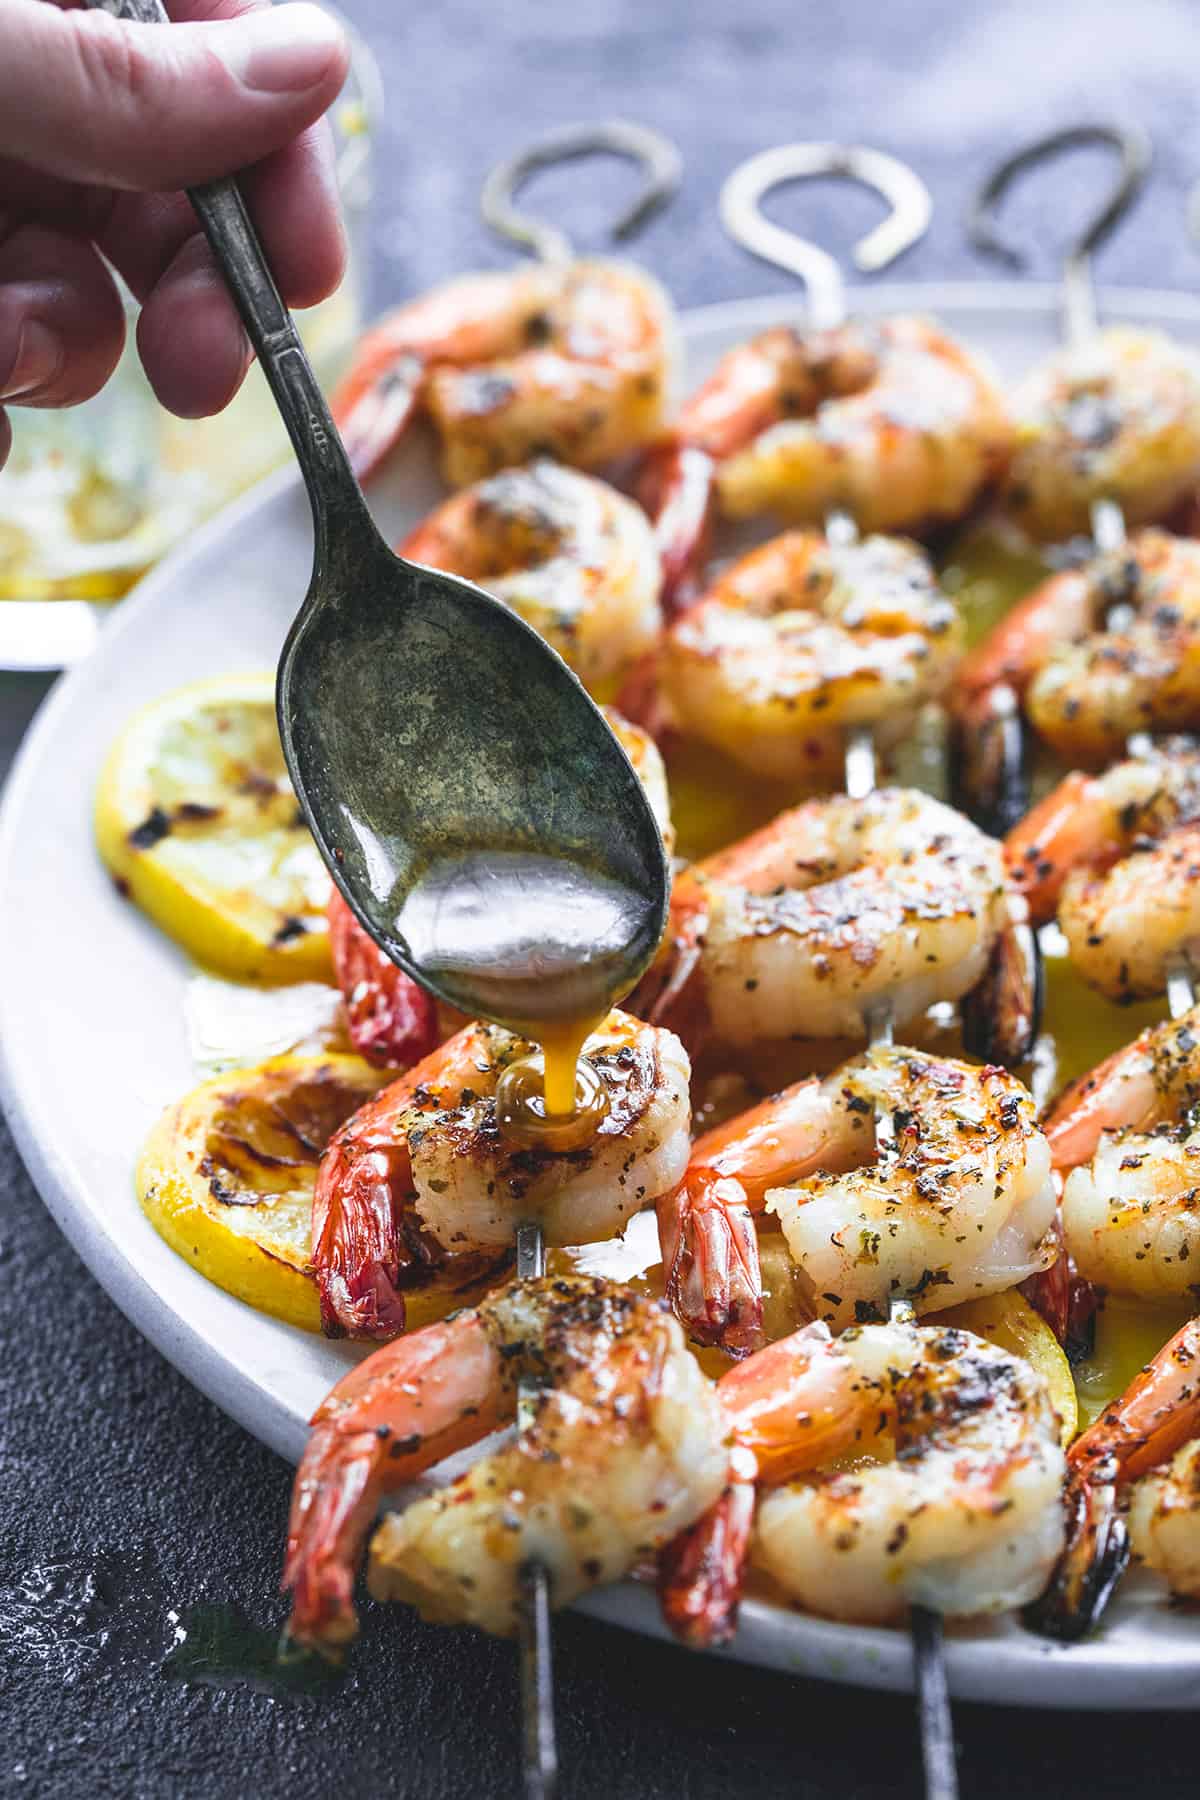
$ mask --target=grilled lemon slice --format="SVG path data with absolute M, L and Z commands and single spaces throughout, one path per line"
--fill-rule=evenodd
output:
M 314 1332 L 320 1329 L 318 1295 L 309 1267 L 311 1203 L 317 1168 L 327 1141 L 346 1118 L 392 1077 L 352 1055 L 329 1054 L 322 1056 L 285 1056 L 209 1080 L 167 1109 L 148 1137 L 137 1166 L 136 1185 L 141 1206 L 162 1237 L 209 1280 L 258 1309 Z M 478 1296 L 484 1284 L 477 1280 L 464 1287 L 462 1269 L 406 1294 L 409 1329 L 415 1329 Z M 493 1277 L 503 1278 L 502 1258 Z
M 202 964 L 230 976 L 273 983 L 332 977 L 324 913 L 330 883 L 288 781 L 276 726 L 272 675 L 266 672 L 226 676 L 189 685 L 144 708 L 130 721 L 110 751 L 97 788 L 95 827 L 100 854 L 121 888 L 168 934 Z

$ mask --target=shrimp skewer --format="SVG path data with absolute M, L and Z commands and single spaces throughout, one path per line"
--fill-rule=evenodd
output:
M 851 741 L 851 769 L 865 771 L 858 793 L 812 801 L 779 816 L 770 826 L 684 872 L 674 884 L 668 938 L 632 1004 L 650 1018 L 679 1031 L 694 1054 L 708 1041 L 736 1048 L 766 1039 L 866 1037 L 870 1012 L 889 997 L 898 1027 L 938 1002 L 959 1000 L 1002 967 L 1013 975 L 988 1020 L 988 1051 L 1007 1062 L 1021 1060 L 1036 1028 L 1030 966 L 1018 934 L 1025 904 L 1009 887 L 999 847 L 957 812 L 917 790 L 863 790 L 873 782 L 874 760 L 868 733 Z
M 1113 199 L 1071 252 L 1064 269 L 1065 348 L 1031 373 L 1015 398 L 1019 442 L 1008 472 L 1007 505 L 1035 536 L 1065 537 L 1090 528 L 1098 554 L 1086 569 L 1053 577 L 1018 606 L 962 666 L 957 706 L 959 788 L 980 815 L 1002 832 L 1017 822 L 1028 800 L 1020 716 L 1059 752 L 1092 767 L 1112 755 L 1135 730 L 1181 730 L 1200 716 L 1200 547 L 1147 530 L 1126 541 L 1126 526 L 1160 518 L 1200 474 L 1200 362 L 1153 334 L 1098 327 L 1090 253 L 1115 226 L 1142 185 L 1150 149 L 1137 134 L 1092 128 L 1055 135 L 1013 156 L 989 182 L 977 204 L 973 231 L 980 248 L 1008 256 L 990 222 L 990 209 L 1017 171 L 1076 141 L 1102 141 L 1121 151 L 1123 178 Z
M 323 1328 L 330 1334 L 385 1339 L 405 1330 L 404 1291 L 450 1260 L 482 1275 L 510 1257 L 517 1224 L 536 1217 L 553 1243 L 585 1243 L 616 1235 L 633 1214 L 676 1186 L 687 1164 L 690 1116 L 688 1059 L 673 1035 L 615 1011 L 588 1040 L 581 1055 L 607 1098 L 607 1112 L 588 1142 L 530 1150 L 507 1140 L 497 1119 L 497 1090 L 504 1070 L 529 1052 L 531 1046 L 500 1026 L 469 1025 L 358 1111 L 331 1139 L 319 1167 L 313 1203 L 312 1258 L 321 1299 Z
M 1138 754 L 1096 777 L 1073 772 L 1010 833 L 1004 847 L 1010 880 L 1025 896 L 1039 923 L 1055 916 L 1067 938 L 1073 963 L 1088 982 L 1119 1002 L 1164 993 L 1174 965 L 1187 962 L 1200 932 L 1200 901 L 1195 879 L 1200 850 L 1200 749 L 1194 740 L 1170 739 L 1156 745 L 1138 744 Z
M 867 532 L 908 528 L 964 512 L 1007 454 L 1010 430 L 993 381 L 946 335 L 922 319 L 895 319 L 876 325 L 847 323 L 844 287 L 837 265 L 824 252 L 763 219 L 759 202 L 777 183 L 821 175 L 850 176 L 885 196 L 892 216 L 855 251 L 867 266 L 880 267 L 922 236 L 931 211 L 928 193 L 913 173 L 897 160 L 860 148 L 792 144 L 750 159 L 727 179 L 721 198 L 722 219 L 734 239 L 769 262 L 801 276 L 809 291 L 809 328 L 774 327 L 731 351 L 683 409 L 672 435 L 648 458 L 643 495 L 657 524 L 664 567 L 664 604 L 671 615 L 694 597 L 696 572 L 714 510 L 738 519 L 772 511 L 791 524 L 814 524 L 836 513 L 852 516 Z
M 747 1556 L 805 1606 L 826 1616 L 872 1622 L 896 1620 L 917 1607 L 966 1617 L 1019 1605 L 1040 1591 L 1064 1542 L 1060 1493 L 1065 1469 L 1057 1418 L 1042 1379 L 1020 1359 L 964 1331 L 896 1321 L 851 1328 L 836 1339 L 817 1323 L 771 1345 L 722 1376 L 716 1387 L 735 1439 L 730 1488 L 659 1560 L 659 1589 L 667 1621 L 680 1636 L 697 1645 L 725 1641 L 732 1635 Z M 825 1472 L 839 1456 L 885 1451 L 891 1438 L 897 1458 L 842 1473 Z M 764 1490 L 755 1515 L 755 1484 Z
M 614 121 L 551 136 L 490 175 L 482 197 L 483 216 L 497 233 L 537 253 L 540 265 L 510 272 L 464 275 L 393 311 L 367 333 L 331 404 L 357 475 L 365 479 L 386 458 L 419 413 L 427 416 L 441 440 L 443 471 L 451 486 L 463 486 L 538 454 L 589 469 L 644 446 L 661 427 L 670 398 L 675 358 L 674 315 L 666 294 L 648 274 L 632 266 L 599 260 L 576 260 L 562 235 L 515 211 L 511 192 L 532 170 L 593 151 L 613 152 L 634 159 L 647 174 L 643 191 L 614 227 L 617 237 L 631 231 L 673 195 L 680 177 L 679 155 L 670 141 L 642 127 Z
M 400 547 L 401 556 L 476 581 L 522 617 L 563 657 L 590 690 L 610 688 L 650 650 L 658 635 L 660 569 L 653 534 L 640 508 L 603 482 L 540 457 L 527 465 L 493 474 L 452 496 L 411 532 Z
M 614 1580 L 689 1524 L 717 1499 L 727 1478 L 730 1430 L 713 1388 L 686 1348 L 678 1325 L 661 1304 L 627 1288 L 593 1279 L 540 1278 L 513 1282 L 470 1309 L 383 1347 L 341 1380 L 318 1410 L 294 1489 L 283 1581 L 293 1599 L 290 1631 L 300 1641 L 337 1648 L 356 1634 L 352 1579 L 381 1497 L 517 1415 L 519 1385 L 529 1383 L 534 1395 L 514 1441 L 482 1458 L 449 1486 L 384 1519 L 371 1546 L 370 1588 L 377 1598 L 405 1599 L 439 1622 L 463 1621 L 506 1636 L 518 1625 L 521 1570 L 532 1558 L 550 1570 L 555 1606 L 601 1582 Z

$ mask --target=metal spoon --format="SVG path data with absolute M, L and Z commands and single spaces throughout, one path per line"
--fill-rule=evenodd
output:
M 472 583 L 398 559 L 377 530 L 235 183 L 226 179 L 188 192 L 270 385 L 305 479 L 314 519 L 314 567 L 307 595 L 290 631 L 278 666 L 277 707 L 284 754 L 299 800 L 334 880 L 365 929 L 388 956 L 433 992 L 466 1012 L 517 1027 L 605 1011 L 647 966 L 665 927 L 669 878 L 661 837 L 642 786 L 602 715 L 568 667 L 526 623 Z M 89 0 L 89 4 L 129 21 L 169 24 L 161 0 Z

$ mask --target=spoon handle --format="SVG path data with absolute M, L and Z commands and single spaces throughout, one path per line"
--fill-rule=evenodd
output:
M 290 436 L 309 493 L 319 554 L 331 538 L 345 530 L 374 530 L 363 496 L 291 315 L 282 300 L 235 180 L 223 179 L 189 189 L 188 195 L 227 283 Z M 171 23 L 161 0 L 87 0 L 88 5 L 124 20 L 147 24 Z

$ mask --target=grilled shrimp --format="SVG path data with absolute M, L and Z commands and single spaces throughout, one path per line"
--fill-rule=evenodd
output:
M 374 1066 L 404 1070 L 431 1052 L 443 1036 L 441 1017 L 435 1000 L 375 945 L 335 888 L 328 904 L 330 942 L 336 978 L 345 1002 L 348 1031 L 355 1050 Z M 613 708 L 604 708 L 605 716 L 644 786 L 670 856 L 674 845 L 666 771 L 657 746 L 647 732 L 623 719 Z
M 1097 333 L 1082 345 L 1062 348 L 1030 372 L 1011 397 L 1017 439 L 1003 494 L 1008 510 L 1034 538 L 1059 541 L 1090 530 L 1090 506 L 1102 498 L 1116 502 L 1130 525 L 1160 519 L 1195 486 L 1200 472 L 1200 363 L 1193 354 L 1160 333 L 1116 326 Z
M 1128 1527 L 1132 1551 L 1141 1562 L 1164 1576 L 1173 1594 L 1190 1599 L 1200 1598 L 1200 1436 L 1192 1437 L 1163 1468 L 1153 1471 L 1135 1484 L 1130 1501 Z
M 713 1504 L 725 1483 L 729 1459 L 728 1428 L 718 1399 L 663 1305 L 628 1288 L 594 1279 L 547 1279 L 511 1284 L 451 1318 L 383 1347 L 343 1378 L 313 1416 L 312 1433 L 295 1481 L 283 1580 L 294 1597 L 290 1633 L 301 1641 L 336 1647 L 356 1631 L 352 1594 L 356 1566 L 382 1496 L 514 1417 L 520 1380 L 542 1387 L 533 1417 L 509 1444 L 483 1458 L 450 1485 L 383 1521 L 371 1546 L 369 1585 L 376 1598 L 407 1600 L 435 1621 L 465 1621 L 502 1635 L 514 1631 L 519 1569 L 532 1556 L 550 1570 L 554 1605 L 565 1605 L 588 1587 L 617 1579 Z
M 729 353 L 681 412 L 669 442 L 652 455 L 646 480 L 664 559 L 664 596 L 670 605 L 686 594 L 694 578 L 714 494 L 724 515 L 737 519 L 770 513 L 798 524 L 819 524 L 833 509 L 846 509 L 864 531 L 899 530 L 960 517 L 1004 466 L 1010 445 L 1010 429 L 1003 401 L 992 378 L 955 341 L 925 319 L 900 318 L 815 332 L 776 326 Z
M 994 958 L 1012 955 L 1013 927 L 1024 914 L 1024 903 L 1007 889 L 1001 847 L 957 812 L 917 790 L 881 789 L 861 800 L 839 795 L 807 802 L 739 843 L 683 872 L 673 888 L 669 936 L 638 994 L 635 1009 L 680 1031 L 693 1054 L 710 1039 L 735 1049 L 770 1039 L 866 1037 L 869 1011 L 887 999 L 899 1027 L 937 1002 L 959 1000 L 983 978 Z M 997 1020 L 998 1035 L 1019 1036 L 1019 1019 Z
M 1057 914 L 1075 965 L 1088 982 L 1120 1003 L 1164 992 L 1170 966 L 1200 934 L 1200 748 L 1185 740 L 1171 740 L 1096 777 L 1072 773 L 1007 836 L 1004 853 L 1012 882 L 1026 894 L 1033 916 L 1040 921 Z
M 660 1558 L 660 1591 L 669 1624 L 692 1643 L 721 1641 L 732 1634 L 744 1553 L 802 1606 L 833 1618 L 872 1623 L 899 1621 L 913 1603 L 955 1616 L 977 1616 L 1020 1605 L 1042 1590 L 1063 1544 L 1061 1493 L 1065 1465 L 1058 1420 L 1043 1380 L 1021 1359 L 962 1330 L 880 1322 L 850 1329 L 835 1341 L 815 1325 L 766 1348 L 725 1375 L 716 1387 L 740 1450 L 755 1458 L 716 1505 Z M 822 1465 L 849 1453 L 887 1458 L 835 1472 Z M 766 1487 L 751 1537 L 754 1476 Z
M 520 615 L 552 645 L 591 689 L 612 683 L 651 648 L 658 634 L 660 569 L 653 533 L 640 508 L 600 481 L 541 458 L 527 467 L 503 470 L 443 502 L 401 545 L 402 556 L 474 580 Z
M 963 639 L 956 609 L 939 587 L 929 561 L 916 544 L 877 536 L 840 547 L 813 533 L 788 532 L 742 558 L 666 632 L 660 659 L 662 695 L 677 723 L 692 736 L 711 743 L 757 773 L 786 778 L 837 775 L 847 729 L 870 725 L 883 748 L 907 734 L 918 709 L 943 691 L 953 672 Z
M 569 1149 L 523 1148 L 507 1139 L 497 1117 L 496 1088 L 503 1070 L 533 1047 L 499 1026 L 471 1024 L 363 1106 L 331 1139 L 320 1164 L 313 1202 L 312 1255 L 326 1334 L 386 1339 L 405 1329 L 404 1291 L 451 1258 L 480 1260 L 485 1268 L 500 1266 L 509 1254 L 518 1218 L 538 1217 L 549 1244 L 585 1243 L 615 1236 L 633 1214 L 673 1188 L 684 1173 L 689 1152 L 690 1064 L 677 1038 L 615 1011 L 588 1039 L 582 1051 L 607 1096 L 607 1111 L 589 1145 Z
M 837 1327 L 885 1316 L 892 1300 L 905 1297 L 925 1312 L 1011 1287 L 1052 1261 L 1057 1247 L 1046 1238 L 1056 1215 L 1049 1149 L 1025 1088 L 1005 1071 L 891 1046 L 872 1048 L 822 1080 L 803 1081 L 696 1141 L 681 1187 L 657 1206 L 667 1294 L 694 1338 L 743 1355 L 761 1340 L 762 1290 L 752 1214 L 766 1210 L 777 1218 L 795 1263 L 804 1299 L 814 1314 Z
M 1137 1494 L 1128 1526 L 1122 1510 L 1132 1482 L 1163 1468 L 1200 1430 L 1200 1321 L 1197 1317 L 1183 1326 L 1069 1450 L 1066 1497 L 1067 1541 L 1046 1594 L 1027 1614 L 1028 1622 L 1049 1635 L 1071 1641 L 1082 1636 L 1098 1622 L 1129 1561 L 1131 1527 L 1138 1550 L 1149 1562 L 1174 1575 L 1176 1555 L 1183 1561 L 1185 1580 L 1194 1566 L 1194 1529 L 1160 1531 L 1161 1509 L 1176 1499 L 1175 1481 L 1194 1468 L 1194 1459 L 1184 1457 Z
M 1029 724 L 1060 756 L 1078 766 L 1097 767 L 1121 753 L 1129 736 L 1140 731 L 1167 732 L 1200 724 L 1200 543 L 1153 530 L 1143 530 L 1119 548 L 1100 555 L 1084 567 L 1053 576 L 1022 601 L 962 663 L 955 686 L 955 710 L 966 732 L 985 728 L 997 686 L 1007 686 L 1021 697 Z M 1105 621 L 1115 606 L 1127 613 L 1123 622 L 1110 628 Z
M 1104 1132 L 1129 1131 L 1143 1135 L 1185 1120 L 1200 1101 L 1200 1005 L 1178 1018 L 1150 1027 L 1095 1068 L 1069 1085 L 1057 1100 L 1043 1123 L 1055 1168 L 1065 1173 L 1089 1161 L 1099 1148 Z
M 1200 1094 L 1200 1006 L 1180 1018 L 1151 1028 L 1065 1091 L 1044 1124 L 1055 1166 L 1066 1175 L 1061 1205 L 1064 1240 L 1078 1273 L 1096 1286 L 1153 1300 L 1186 1299 L 1200 1293 L 1200 1136 L 1194 1120 Z
M 331 404 L 358 476 L 366 477 L 383 461 L 418 412 L 428 416 L 442 444 L 442 473 L 457 488 L 540 453 L 589 469 L 643 446 L 661 426 L 669 400 L 675 361 L 674 314 L 664 291 L 647 273 L 629 265 L 589 260 L 460 277 L 393 311 L 367 333 Z

